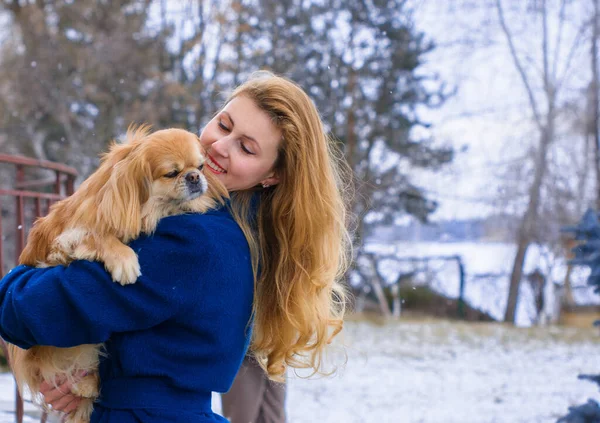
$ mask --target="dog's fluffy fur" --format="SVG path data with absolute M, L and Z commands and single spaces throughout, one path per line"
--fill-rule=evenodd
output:
M 53 205 L 48 215 L 37 220 L 29 234 L 27 244 L 19 259 L 20 263 L 38 267 L 66 264 L 75 259 L 102 261 L 115 280 L 123 285 L 135 282 L 141 273 L 136 253 L 126 243 L 136 238 L 142 233 L 152 233 L 161 217 L 188 212 L 203 212 L 215 206 L 227 196 L 227 192 L 210 172 L 201 173 L 204 159 L 198 136 L 180 129 L 168 129 L 150 133 L 148 127 L 130 128 L 125 143 L 112 145 L 109 151 L 103 158 L 100 166 L 79 188 L 72 196 Z M 10 363 L 20 391 L 26 386 L 37 400 L 41 400 L 39 389 L 43 380 L 55 385 L 59 379 L 72 378 L 76 372 L 85 371 L 89 374 L 77 383 L 72 392 L 85 398 L 76 411 L 70 414 L 67 421 L 73 423 L 89 422 L 94 400 L 99 394 L 97 369 L 102 345 L 85 345 L 69 348 L 38 346 L 25 350 L 9 344 Z

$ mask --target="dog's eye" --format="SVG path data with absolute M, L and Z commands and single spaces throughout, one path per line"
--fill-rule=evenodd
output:
M 204 165 L 205 164 L 201 164 L 198 166 L 198 170 L 202 171 L 201 170 L 203 169 Z
M 164 177 L 169 178 L 173 178 L 179 175 L 180 172 L 178 170 L 174 170 L 164 175 Z

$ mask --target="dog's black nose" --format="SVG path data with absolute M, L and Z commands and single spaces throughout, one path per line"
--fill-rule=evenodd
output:
M 189 172 L 189 173 L 185 175 L 185 180 L 189 183 L 195 185 L 199 183 L 200 181 L 200 177 L 199 173 L 195 172 Z

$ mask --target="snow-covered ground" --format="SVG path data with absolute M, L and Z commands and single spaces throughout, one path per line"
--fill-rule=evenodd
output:
M 291 378 L 288 408 L 291 423 L 337 422 L 352 423 L 530 423 L 555 422 L 558 417 L 567 413 L 568 406 L 585 402 L 589 398 L 599 399 L 598 389 L 593 383 L 577 380 L 577 374 L 600 372 L 600 337 L 593 330 L 583 331 L 561 328 L 537 329 L 516 329 L 497 324 L 450 323 L 441 321 L 417 322 L 401 321 L 383 326 L 360 322 L 349 323 L 346 327 L 347 364 L 337 377 L 314 380 Z
M 15 385 L 13 377 L 10 373 L 0 373 L 0 423 L 13 423 L 16 421 L 15 416 Z M 39 423 L 41 414 L 40 410 L 35 406 L 27 402 L 25 404 L 25 410 L 24 423 Z M 51 420 L 56 421 L 53 417 Z
M 344 339 L 347 362 L 335 376 L 306 379 L 290 374 L 287 407 L 290 423 L 554 423 L 558 417 L 566 414 L 569 406 L 584 403 L 588 398 L 599 399 L 598 389 L 594 384 L 576 379 L 579 373 L 600 373 L 600 337 L 597 331 L 555 327 L 545 328 L 515 328 L 493 323 L 453 323 L 439 320 L 419 321 L 403 320 L 382 325 L 361 321 L 349 320 L 345 326 Z M 3 410 L 12 409 L 13 384 L 9 374 L 0 376 L 0 401 Z M 3 411 L 0 415 L 0 423 L 14 422 L 14 415 Z M 340 364 L 345 358 L 339 348 L 329 359 Z M 215 396 L 214 409 L 220 410 L 220 400 Z

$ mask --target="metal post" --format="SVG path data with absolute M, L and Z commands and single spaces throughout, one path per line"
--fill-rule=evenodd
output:
M 61 178 L 61 174 L 59 170 L 56 170 L 55 173 L 56 177 L 55 180 L 54 189 L 54 193 L 60 195 L 61 193 L 61 181 L 60 183 Z
M 16 214 L 17 224 L 16 253 L 17 259 L 23 250 L 25 245 L 25 229 L 24 206 L 24 199 L 22 195 L 16 196 Z
M 464 319 L 466 315 L 465 312 L 465 303 L 464 299 L 465 281 L 465 271 L 464 266 L 462 260 L 460 256 L 455 256 L 456 262 L 457 260 L 460 282 L 459 288 L 458 309 L 458 318 Z
M 35 199 L 35 218 L 37 218 L 41 216 L 42 215 L 41 206 L 41 198 L 37 197 Z
M 393 304 L 392 313 L 393 317 L 397 319 L 400 318 L 401 312 L 401 305 L 399 283 L 397 283 L 393 285 L 392 284 L 391 291 L 393 299 Z
M 4 253 L 3 255 L 4 250 L 3 233 L 2 228 L 3 224 L 2 217 L 2 207 L 1 196 L 0 199 L 0 277 L 1 279 L 4 275 L 3 270 L 4 272 Z
M 74 193 L 74 187 L 75 177 L 72 175 L 67 175 L 66 188 L 66 196 L 70 196 L 71 195 Z

